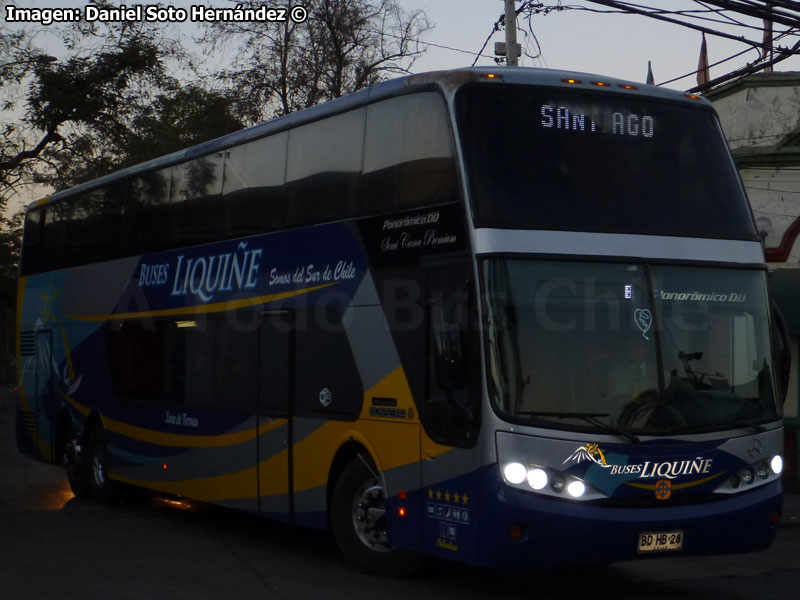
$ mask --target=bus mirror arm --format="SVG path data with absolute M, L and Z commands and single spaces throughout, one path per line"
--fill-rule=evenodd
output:
M 773 300 L 772 304 L 773 342 L 773 346 L 776 363 L 776 372 L 778 379 L 779 392 L 782 404 L 786 401 L 791 365 L 791 348 L 788 327 L 782 312 L 776 303 Z

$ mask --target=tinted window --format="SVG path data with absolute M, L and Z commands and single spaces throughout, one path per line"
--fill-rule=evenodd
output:
M 443 98 L 438 94 L 431 92 L 404 96 L 370 105 L 367 110 L 367 126 L 364 161 L 363 193 L 366 210 L 370 212 L 391 211 L 457 200 L 457 183 L 448 114 Z
M 273 230 L 285 225 L 287 221 L 287 212 L 284 200 L 284 187 L 288 133 L 284 132 L 270 137 L 254 141 L 225 151 L 225 161 L 224 180 L 222 192 L 224 201 L 223 210 L 229 224 L 231 237 L 241 237 L 265 231 Z
M 131 178 L 128 187 L 125 217 L 125 243 L 127 254 L 132 255 L 155 251 L 166 247 L 166 241 L 169 237 L 170 223 L 169 197 L 171 181 L 171 169 L 167 168 Z
M 346 113 L 296 128 L 289 133 L 287 172 L 287 200 L 291 223 L 300 224 L 343 219 L 354 215 L 357 205 L 363 150 L 365 108 Z
M 432 439 L 438 443 L 459 446 L 471 446 L 475 444 L 480 422 L 479 386 L 478 370 L 469 366 L 477 363 L 479 355 L 474 333 L 471 285 L 464 269 L 460 267 L 431 269 L 426 275 L 428 355 L 426 396 L 420 410 L 423 425 Z
M 243 315 L 233 312 L 216 315 L 146 321 L 132 321 L 110 324 L 107 329 L 107 348 L 110 369 L 116 393 L 121 396 L 183 403 L 191 405 L 225 409 L 255 410 L 258 390 L 258 362 L 260 317 L 254 308 Z
M 229 237 L 227 213 L 221 205 L 221 194 L 223 175 L 223 158 L 221 154 L 214 154 L 171 167 L 170 203 L 170 236 L 166 245 L 171 248 L 201 244 Z
M 660 102 L 609 93 L 589 93 L 572 90 L 531 88 L 516 86 L 494 85 L 463 88 L 457 99 L 458 122 L 471 191 L 474 218 L 480 226 L 514 227 L 745 239 L 757 239 L 746 199 L 715 115 L 699 103 L 695 105 Z
M 548 427 L 574 429 L 610 426 L 637 433 L 655 435 L 739 427 L 743 421 L 762 423 L 776 419 L 779 412 L 773 385 L 765 273 L 757 271 L 615 264 L 551 262 L 495 258 L 482 261 L 486 300 L 486 340 L 489 395 L 496 408 L 507 417 Z
M 25 220 L 22 251 L 21 258 L 21 273 L 23 276 L 40 271 L 45 267 L 42 245 L 42 230 L 44 213 L 44 209 L 34 209 L 27 213 Z
M 162 393 L 162 347 L 161 334 L 153 322 L 137 321 L 108 323 L 106 333 L 106 344 L 109 369 L 116 394 L 123 397 L 160 398 Z

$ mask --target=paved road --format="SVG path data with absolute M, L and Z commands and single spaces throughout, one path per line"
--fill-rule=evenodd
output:
M 800 593 L 800 496 L 788 496 L 783 524 L 774 547 L 763 553 L 715 558 L 675 558 L 619 564 L 607 568 L 512 572 L 471 568 L 447 563 L 434 563 L 424 574 L 405 580 L 374 578 L 354 572 L 340 559 L 328 534 L 292 529 L 257 518 L 200 505 L 158 499 L 110 507 L 72 497 L 60 469 L 38 463 L 16 454 L 13 437 L 13 395 L 0 389 L 0 598 L 76 600 L 153 599 L 336 599 L 343 598 L 464 600 L 474 598 L 559 598 L 603 598 L 756 599 L 796 599 Z

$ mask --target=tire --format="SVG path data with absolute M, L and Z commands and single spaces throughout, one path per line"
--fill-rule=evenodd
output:
M 74 436 L 71 426 L 65 424 L 61 441 L 62 448 L 61 455 L 61 459 L 66 469 L 67 479 L 71 490 L 75 497 L 82 498 L 86 498 L 91 497 L 92 493 L 90 482 L 90 474 L 87 461 L 84 454 L 76 455 Z
M 75 497 L 80 498 L 88 498 L 92 496 L 92 490 L 90 482 L 90 476 L 87 464 L 85 460 L 79 459 L 75 465 L 67 468 L 67 479 L 71 490 Z
M 379 480 L 360 459 L 356 458 L 348 464 L 340 474 L 333 489 L 330 510 L 331 528 L 338 547 L 346 559 L 354 566 L 360 570 L 368 573 L 395 576 L 407 575 L 417 570 L 420 564 L 420 557 L 410 551 L 393 547 L 389 542 L 385 512 L 385 492 Z
M 117 503 L 120 499 L 119 488 L 108 476 L 110 463 L 103 429 L 99 424 L 93 428 L 89 438 L 89 445 L 86 457 L 86 467 L 92 495 L 97 501 L 106 504 Z

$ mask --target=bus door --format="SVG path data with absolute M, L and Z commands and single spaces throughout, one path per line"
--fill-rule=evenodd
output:
M 294 409 L 294 363 L 295 331 L 294 316 L 292 311 L 264 311 L 259 341 L 258 448 L 258 469 L 259 509 L 262 514 L 283 520 L 290 520 L 293 512 L 291 470 L 292 446 L 292 416 Z
M 479 387 L 481 370 L 478 347 L 473 284 L 467 265 L 460 264 L 436 266 L 427 268 L 425 285 L 426 373 L 426 389 L 420 412 L 424 430 L 421 437 L 423 508 L 425 523 L 423 527 L 424 549 L 438 555 L 467 560 L 477 555 L 478 526 L 476 522 L 478 505 L 480 450 L 477 444 L 480 421 Z

